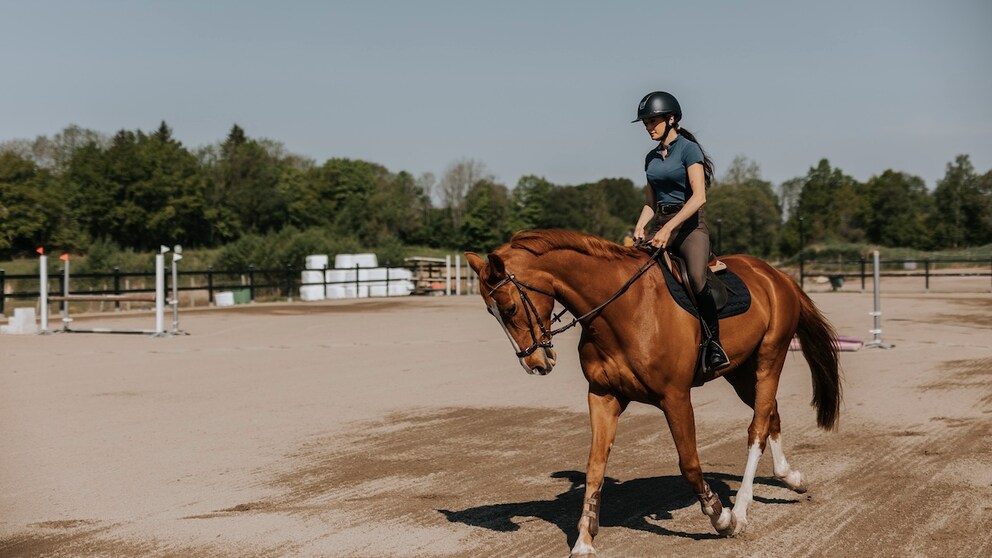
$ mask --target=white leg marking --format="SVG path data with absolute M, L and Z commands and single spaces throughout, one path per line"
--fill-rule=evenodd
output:
M 806 491 L 800 471 L 792 470 L 784 454 L 780 437 L 776 438 L 768 437 L 768 443 L 772 454 L 773 462 L 773 469 L 775 477 L 781 480 L 791 489 L 801 493 Z
M 748 458 L 741 485 L 737 493 L 733 510 L 737 525 L 732 535 L 740 534 L 746 528 L 747 522 L 747 509 L 752 500 L 753 492 L 753 481 L 761 454 L 760 444 L 756 441 L 748 450 Z
M 594 556 L 596 552 L 593 546 L 584 542 L 580 536 L 571 550 L 571 556 Z

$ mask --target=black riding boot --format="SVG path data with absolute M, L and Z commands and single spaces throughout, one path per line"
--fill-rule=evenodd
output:
M 720 344 L 718 312 L 709 285 L 706 285 L 701 292 L 696 295 L 697 306 L 701 319 L 705 324 L 704 338 L 708 330 L 710 340 L 703 342 L 703 364 L 708 374 L 722 369 L 730 364 L 729 358 Z

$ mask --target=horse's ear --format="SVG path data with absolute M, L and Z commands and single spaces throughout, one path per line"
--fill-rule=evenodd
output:
M 481 256 L 473 252 L 465 252 L 464 254 L 468 263 L 471 268 L 477 275 L 481 275 L 481 271 L 485 265 L 485 260 L 483 260 Z
M 490 269 L 490 274 L 487 280 L 492 283 L 504 279 L 506 276 L 506 271 L 504 263 L 500 257 L 494 253 L 490 253 L 488 256 L 488 261 Z

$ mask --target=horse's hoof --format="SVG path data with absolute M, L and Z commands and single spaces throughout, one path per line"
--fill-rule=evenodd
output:
M 578 541 L 571 551 L 569 557 L 570 558 L 595 558 L 597 554 L 594 548 L 589 544 Z
M 745 517 L 738 518 L 734 515 L 734 524 L 733 529 L 729 536 L 734 537 L 738 536 L 744 533 L 746 529 L 747 525 L 747 518 Z
M 790 489 L 797 493 L 802 494 L 807 492 L 807 487 L 803 478 L 799 471 L 791 471 L 790 473 L 781 479 Z
M 714 527 L 719 535 L 726 537 L 734 536 L 737 525 L 737 519 L 728 508 L 724 508 L 718 518 L 712 522 Z

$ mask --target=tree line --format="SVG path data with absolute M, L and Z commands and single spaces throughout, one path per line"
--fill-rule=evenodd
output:
M 419 246 L 486 251 L 506 241 L 514 231 L 532 228 L 562 228 L 580 230 L 618 241 L 630 230 L 645 200 L 644 187 L 618 177 L 577 185 L 556 185 L 539 176 L 523 176 L 512 189 L 500 183 L 479 160 L 455 160 L 440 177 L 391 171 L 374 162 L 334 157 L 321 163 L 287 152 L 279 142 L 251 137 L 235 124 L 222 142 L 190 150 L 175 138 L 165 122 L 152 132 L 122 130 L 111 136 L 72 125 L 54 136 L 0 143 L 0 258 L 30 254 L 39 245 L 82 252 L 100 243 L 138 251 L 176 243 L 195 248 L 258 244 L 258 238 L 276 235 L 286 243 L 301 235 L 311 239 L 337 239 L 352 247 Z M 775 186 L 762 178 L 757 163 L 738 156 L 707 191 L 706 215 L 713 237 L 719 232 L 722 253 L 744 252 L 766 257 L 794 255 L 800 246 L 800 216 L 806 243 L 843 242 L 935 249 L 987 244 L 992 240 L 992 171 L 978 174 L 965 154 L 948 163 L 945 174 L 931 192 L 921 178 L 890 169 L 861 183 L 823 159 L 805 174 Z M 316 240 L 299 249 L 313 249 Z

